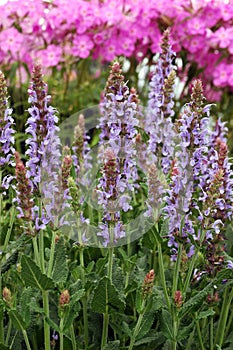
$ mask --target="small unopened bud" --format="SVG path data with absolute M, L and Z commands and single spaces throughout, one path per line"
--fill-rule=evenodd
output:
M 63 159 L 62 164 L 62 185 L 64 190 L 66 190 L 68 187 L 68 179 L 70 175 L 70 171 L 72 166 L 72 158 L 70 154 L 66 154 Z
M 67 289 L 63 291 L 60 296 L 59 301 L 59 305 L 63 308 L 66 306 L 64 305 L 68 305 L 70 301 L 70 295 L 68 290 Z
M 212 295 L 210 293 L 207 297 L 207 303 L 210 304 L 214 304 L 219 302 L 220 301 L 219 294 L 217 291 Z
M 154 276 L 154 271 L 153 269 L 151 270 L 147 273 L 142 286 L 143 291 L 143 295 L 146 296 L 147 296 L 151 293 L 153 288 L 155 275 Z
M 12 300 L 12 295 L 10 289 L 9 289 L 6 287 L 4 287 L 2 293 L 3 300 L 5 301 L 8 306 L 11 306 Z
M 178 291 L 175 291 L 174 297 L 174 301 L 175 305 L 179 308 L 181 307 L 183 303 L 183 299 L 181 291 L 177 290 Z

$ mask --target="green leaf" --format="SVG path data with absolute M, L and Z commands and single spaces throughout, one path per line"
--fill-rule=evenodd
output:
M 215 315 L 215 311 L 212 309 L 208 309 L 208 310 L 200 312 L 198 315 L 197 319 L 200 320 L 198 319 L 208 318 L 206 317 L 211 316 Z
M 154 321 L 155 313 L 153 312 L 146 312 L 143 317 L 143 318 L 138 334 L 136 338 L 136 340 L 138 340 L 142 338 L 149 332 Z
M 26 329 L 27 327 L 26 328 L 26 323 L 24 321 L 22 317 L 17 310 L 13 309 L 12 309 L 8 311 L 9 316 L 12 322 L 14 327 L 18 330 Z
M 21 260 L 22 270 L 21 274 L 26 286 L 30 286 L 42 290 L 40 291 L 44 291 L 55 288 L 54 287 L 54 282 L 44 274 L 42 273 L 40 269 L 31 258 L 24 255 L 23 255 Z
M 4 345 L 5 344 L 0 343 L 0 349 L 3 350 L 10 350 L 10 348 L 9 347 Z
M 142 288 L 138 288 L 140 289 L 137 289 L 136 294 L 136 310 L 139 314 L 143 312 L 142 305 L 143 303 Z
M 180 317 L 184 317 L 187 313 L 190 313 L 193 309 L 197 309 L 197 308 L 202 306 L 203 302 L 206 298 L 207 296 L 210 292 L 212 288 L 213 283 L 211 282 L 202 290 L 198 292 L 195 296 L 191 298 L 185 303 L 184 304 L 180 312 Z
M 124 321 L 123 320 L 122 327 L 122 328 L 125 334 L 129 336 L 131 339 L 132 335 L 132 331 L 129 327 L 128 323 L 127 323 Z
M 60 331 L 61 331 L 59 327 L 54 321 L 47 317 L 45 317 L 45 319 L 49 326 L 58 333 L 60 333 Z
M 164 336 L 162 332 L 155 332 L 154 330 L 154 334 L 152 333 L 151 333 L 146 337 L 144 339 L 144 337 L 136 342 L 135 343 L 134 345 L 137 346 L 153 342 L 156 342 L 156 349 L 157 347 L 157 346 L 162 344 L 165 340 Z
M 18 250 L 15 250 L 13 253 L 6 261 L 2 266 L 1 268 L 1 272 L 4 273 L 8 271 L 10 269 L 11 265 L 16 264 L 16 263 L 18 259 Z
M 118 340 L 110 342 L 104 346 L 103 350 L 118 350 L 120 345 L 120 341 Z
M 8 253 L 12 251 L 13 250 L 15 250 L 21 248 L 23 246 L 24 246 L 31 241 L 31 237 L 28 235 L 25 234 L 21 236 L 21 237 L 14 241 L 10 242 L 7 248 L 6 253 Z
M 100 280 L 98 284 L 94 290 L 93 296 L 91 304 L 92 310 L 99 313 L 105 313 L 107 304 L 109 306 L 109 310 L 110 314 L 113 310 L 123 310 L 125 306 L 125 302 L 121 299 L 118 292 L 115 287 L 111 282 L 109 278 L 105 276 Z
M 124 294 L 125 280 L 125 275 L 121 267 L 117 266 L 117 264 L 115 264 L 113 265 L 112 278 L 112 282 L 113 284 L 119 292 L 119 293 L 123 295 Z
M 167 220 L 164 220 L 161 227 L 160 234 L 161 237 L 166 236 L 168 235 L 169 229 L 169 219 L 165 219 Z
M 161 330 L 166 339 L 173 340 L 174 338 L 173 331 L 173 327 L 170 313 L 166 310 L 162 310 L 161 323 Z
M 192 323 L 185 327 L 180 327 L 181 329 L 179 330 L 177 340 L 180 341 L 184 340 L 184 339 L 188 338 L 193 330 L 194 326 L 194 322 L 192 322 Z
M 53 281 L 55 281 L 57 283 L 65 282 L 67 280 L 68 274 L 68 268 L 66 256 L 66 250 L 65 246 L 64 239 L 62 236 L 56 244 L 55 248 L 54 265 L 52 275 Z
M 79 290 L 71 296 L 70 306 L 71 305 L 72 305 L 76 303 L 82 298 L 85 293 L 85 290 L 83 289 L 81 289 Z
M 20 314 L 22 317 L 27 327 L 29 326 L 31 320 L 30 305 L 31 300 L 33 293 L 33 292 L 30 286 L 29 288 L 26 288 L 23 292 L 20 299 Z
M 63 331 L 65 331 L 69 329 L 73 322 L 76 317 L 78 317 L 78 315 L 81 309 L 80 303 L 76 302 L 74 303 L 69 305 L 65 312 L 64 322 Z
M 81 309 L 79 301 L 84 295 L 85 294 L 85 290 L 83 289 L 81 289 L 79 290 L 71 296 L 71 299 L 69 304 L 65 311 L 64 324 L 63 330 L 65 331 L 69 329 L 74 320 L 78 315 Z

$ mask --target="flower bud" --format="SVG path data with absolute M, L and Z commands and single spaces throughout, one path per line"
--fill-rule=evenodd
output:
M 12 304 L 12 295 L 10 289 L 9 289 L 6 287 L 4 287 L 2 293 L 3 300 L 5 301 L 8 306 L 11 306 Z
M 143 295 L 146 297 L 147 296 L 150 294 L 151 294 L 153 288 L 155 275 L 154 276 L 154 271 L 153 269 L 151 270 L 147 273 L 142 286 L 143 291 Z
M 62 309 L 63 307 L 64 309 L 65 305 L 68 305 L 70 301 L 70 295 L 68 290 L 67 289 L 63 291 L 60 296 L 59 300 L 59 304 Z

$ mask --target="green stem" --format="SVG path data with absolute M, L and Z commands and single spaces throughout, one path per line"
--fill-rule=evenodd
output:
M 196 320 L 196 322 L 195 320 L 197 332 L 200 348 L 200 350 L 205 350 L 202 339 L 201 331 L 200 329 L 199 320 L 197 318 L 197 314 L 195 314 Z
M 1 313 L 0 316 L 0 342 L 4 344 L 4 330 L 3 317 L 3 313 Z
M 45 273 L 45 269 L 44 252 L 44 241 L 43 232 L 44 231 L 40 230 L 39 235 L 39 260 L 42 273 Z
M 55 246 L 56 236 L 56 232 L 53 231 L 52 236 L 51 247 L 50 252 L 50 256 L 48 268 L 48 274 L 47 272 L 48 277 L 51 277 L 52 273 L 52 271 L 54 260 Z
M 40 263 L 39 252 L 37 242 L 37 236 L 33 236 L 32 239 L 34 253 L 35 259 L 35 261 L 39 267 Z
M 101 349 L 104 348 L 107 343 L 108 335 L 109 318 L 108 307 L 108 301 L 106 304 L 106 308 L 103 320 L 103 327 L 101 345 Z M 109 248 L 108 255 L 108 260 L 107 275 L 110 280 L 111 282 L 112 280 L 112 274 L 113 258 L 114 248 Z M 106 293 L 106 301 L 108 300 L 108 296 Z M 106 292 L 107 294 L 107 291 Z
M 27 350 L 31 350 L 31 348 L 28 338 L 26 330 L 22 329 L 22 331 L 23 335 Z
M 5 344 L 7 347 L 9 342 L 12 326 L 12 322 L 10 318 L 9 321 L 7 332 L 5 343 Z
M 192 345 L 195 332 L 195 328 L 194 328 L 191 334 L 188 339 L 188 342 L 186 346 L 186 350 L 190 350 Z
M 3 252 L 5 252 L 7 248 L 7 246 L 9 242 L 13 226 L 14 222 L 15 214 L 15 207 L 13 207 L 15 206 L 11 207 L 10 220 L 9 226 L 7 232 L 5 239 L 3 248 Z
M 50 350 L 50 328 L 45 318 L 49 318 L 49 295 L 47 291 L 42 291 L 43 302 L 43 306 L 45 314 L 44 321 L 44 336 L 45 350 Z
M 210 316 L 209 332 L 209 348 L 210 350 L 214 350 L 214 335 L 213 333 L 214 329 L 214 325 L 213 316 Z
M 82 299 L 83 313 L 84 331 L 84 339 L 85 347 L 87 350 L 88 346 L 89 336 L 88 327 L 88 323 L 87 304 L 87 298 L 86 293 Z M 84 270 L 85 265 L 84 262 L 84 249 L 82 246 L 80 249 L 80 262 L 82 274 L 81 276 L 83 285 L 84 289 L 85 288 L 86 280 Z
M 75 333 L 74 328 L 73 323 L 70 328 L 70 332 L 72 344 L 72 350 L 77 350 L 75 335 Z
M 228 335 L 231 328 L 231 326 L 233 319 L 233 308 L 231 308 L 231 311 L 229 319 L 227 323 L 226 330 L 225 334 Z
M 174 309 L 173 312 L 173 335 L 172 346 L 172 350 L 176 350 L 177 348 L 177 336 L 179 327 L 177 317 L 176 309 Z
M 226 287 L 223 296 L 223 302 L 222 306 L 219 320 L 218 327 L 215 340 L 215 344 L 220 346 L 221 348 L 223 343 L 225 333 L 225 329 L 226 327 L 229 311 L 233 297 L 233 287 L 229 296 L 228 295 L 229 289 L 230 291 L 229 287 Z
M 62 315 L 60 322 L 60 327 L 59 327 L 61 331 L 60 332 L 60 350 L 63 350 L 64 348 L 64 340 L 63 329 L 63 325 L 64 319 L 63 321 L 63 317 Z
M 171 307 L 170 300 L 167 289 L 165 275 L 163 259 L 162 249 L 161 247 L 161 243 L 156 239 L 158 250 L 158 259 L 160 275 L 161 282 L 163 289 L 167 305 L 168 309 L 172 308 Z
M 190 282 L 193 272 L 197 256 L 198 256 L 198 251 L 199 253 L 200 248 L 196 248 L 195 251 L 194 255 L 192 256 L 191 260 L 187 274 L 184 284 L 183 291 L 183 295 L 185 301 L 185 296 L 188 288 L 190 284 Z M 206 231 L 205 233 L 204 229 L 201 233 L 200 242 L 200 247 L 204 239 Z
M 192 257 L 186 277 L 184 284 L 183 291 L 183 293 L 184 299 L 188 288 L 190 284 L 190 282 L 193 272 L 194 267 L 198 253 L 197 249 Z
M 142 308 L 141 308 L 143 311 L 139 316 L 135 327 L 133 333 L 133 334 L 130 340 L 130 344 L 128 350 L 132 350 L 138 334 L 140 330 L 141 325 L 143 320 L 144 315 L 146 310 L 145 305 L 145 300 L 143 300 L 142 304 Z
M 178 250 L 177 260 L 176 260 L 174 276 L 173 277 L 173 281 L 172 296 L 174 296 L 174 294 L 177 290 L 178 286 L 178 282 L 179 276 L 180 266 L 182 255 L 182 245 L 183 244 L 179 243 Z

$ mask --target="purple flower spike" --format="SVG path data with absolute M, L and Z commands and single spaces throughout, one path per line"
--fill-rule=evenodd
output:
M 8 96 L 6 82 L 4 74 L 0 70 L 0 170 L 3 174 L 4 166 L 9 165 L 15 166 L 14 157 L 14 151 L 15 153 L 14 144 L 15 141 L 14 136 L 15 131 L 13 128 L 14 121 L 12 117 L 12 110 L 9 106 L 8 101 Z M 0 186 L 4 189 L 8 189 L 10 181 L 13 178 L 7 175 L 1 178 L 1 182 Z
M 146 126 L 146 130 L 150 136 L 148 148 L 153 157 L 153 162 L 159 162 L 158 166 L 162 168 L 165 174 L 169 173 L 171 167 L 172 161 L 174 157 L 175 135 L 173 128 L 172 119 L 171 119 L 174 114 L 173 108 L 174 104 L 173 100 L 174 96 L 175 71 L 175 67 L 172 62 L 174 55 L 169 42 L 169 30 L 165 30 L 162 41 L 162 52 L 157 62 L 154 74 L 149 85 L 150 86 L 148 106 L 148 111 L 145 122 Z M 161 162 L 159 161 L 159 157 L 161 158 Z
M 42 173 L 43 175 L 43 184 L 42 188 L 43 194 L 48 201 L 46 208 L 49 218 L 43 209 L 39 216 L 39 208 L 36 204 L 32 209 L 33 213 L 32 216 L 37 230 L 43 229 L 50 220 L 54 208 L 56 208 L 56 203 L 52 203 L 56 200 L 56 192 L 59 193 L 59 183 L 58 166 L 59 168 L 61 154 L 60 149 L 60 141 L 57 135 L 59 129 L 57 125 L 58 119 L 56 110 L 51 106 L 49 104 L 51 97 L 47 93 L 47 84 L 42 80 L 41 65 L 36 65 L 33 70 L 31 86 L 29 90 L 29 102 L 31 106 L 28 110 L 30 116 L 27 121 L 26 126 L 27 126 L 26 131 L 29 136 L 26 142 L 27 147 L 26 154 L 28 157 L 26 164 L 27 172 L 27 176 L 31 183 L 33 190 L 34 196 L 36 196 L 39 190 L 39 186 L 42 181 Z

